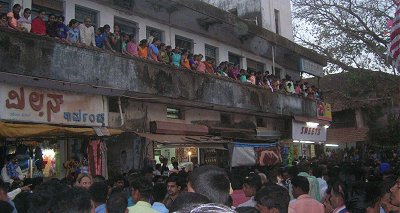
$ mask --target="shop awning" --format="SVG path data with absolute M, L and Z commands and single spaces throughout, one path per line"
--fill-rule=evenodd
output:
M 207 135 L 205 136 L 198 136 L 176 135 L 155 134 L 147 133 L 136 133 L 136 134 L 149 140 L 155 142 L 164 147 L 188 147 L 211 148 L 223 148 L 223 144 L 226 144 L 230 142 L 229 140 L 225 140 L 220 137 Z
M 72 127 L 55 126 L 42 124 L 17 124 L 0 122 L 0 137 L 13 138 L 25 138 L 29 137 L 52 136 L 65 136 L 74 135 L 93 136 L 97 136 L 96 132 L 93 128 L 89 127 L 74 128 Z M 122 133 L 122 130 L 114 129 L 108 129 L 109 135 L 118 135 Z

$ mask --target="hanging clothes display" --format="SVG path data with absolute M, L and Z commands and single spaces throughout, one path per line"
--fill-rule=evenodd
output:
M 89 161 L 88 165 L 89 169 L 89 173 L 93 176 L 98 175 L 102 175 L 106 174 L 106 169 L 103 168 L 106 167 L 106 154 L 107 150 L 106 146 L 104 142 L 98 139 L 96 140 L 91 140 L 88 145 L 87 149 L 88 161 Z

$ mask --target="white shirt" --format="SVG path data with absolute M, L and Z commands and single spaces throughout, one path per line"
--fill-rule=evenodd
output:
M 80 24 L 79 27 L 80 33 L 80 37 L 81 43 L 83 43 L 88 46 L 96 46 L 95 39 L 95 35 L 94 28 L 93 26 L 87 27 L 83 24 Z
M 18 188 L 12 191 L 7 193 L 7 197 L 11 200 L 13 200 L 18 194 L 22 192 L 21 188 Z
M 257 203 L 254 199 L 254 196 L 252 196 L 249 200 L 239 205 L 238 207 L 256 207 Z
M 12 179 L 8 176 L 6 166 L 4 166 L 1 171 L 1 174 L 3 182 L 12 184 L 15 181 Z M 24 178 L 24 176 L 22 172 L 20 167 L 18 166 L 16 170 L 17 171 L 19 175 L 18 176 L 20 180 L 23 180 Z

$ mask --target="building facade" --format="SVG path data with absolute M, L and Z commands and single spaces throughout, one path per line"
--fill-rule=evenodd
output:
M 54 123 L 42 119 L 44 111 L 38 119 L 25 110 L 29 105 L 6 112 L 15 118 L 0 117 L 6 123 L 27 123 L 37 128 L 37 123 L 62 127 L 57 134 L 47 132 L 62 155 L 58 160 L 63 162 L 76 157 L 88 157 L 90 162 L 91 156 L 79 156 L 79 149 L 70 147 L 71 143 L 80 146 L 88 141 L 93 150 L 103 150 L 107 158 L 98 161 L 109 163 L 101 174 L 125 172 L 141 168 L 154 160 L 159 162 L 160 155 L 167 158 L 176 157 L 180 162 L 193 161 L 203 164 L 208 163 L 229 165 L 228 160 L 219 158 L 228 154 L 228 143 L 238 141 L 265 143 L 291 137 L 291 123 L 294 115 L 316 120 L 317 110 L 315 101 L 292 95 L 272 92 L 256 86 L 237 82 L 226 78 L 178 69 L 172 66 L 112 53 L 99 49 L 79 47 L 58 42 L 53 39 L 0 28 L 1 60 L 0 76 L 1 82 L 13 88 L 4 92 L 2 103 L 8 102 L 17 105 L 19 100 L 16 95 L 21 88 L 28 92 L 30 107 L 35 111 L 36 105 L 41 103 L 40 94 L 54 93 L 62 95 L 64 99 L 44 100 L 47 104 L 47 116 L 60 116 L 61 121 Z M 217 62 L 228 61 L 245 69 L 273 73 L 281 78 L 288 74 L 295 80 L 300 78 L 300 72 L 322 73 L 322 67 L 326 65 L 326 60 L 319 55 L 294 43 L 289 39 L 257 26 L 230 13 L 200 1 L 184 0 L 161 1 L 85 0 L 50 1 L 34 0 L 19 2 L 25 7 L 38 11 L 43 9 L 56 14 L 64 14 L 67 21 L 74 18 L 82 22 L 85 17 L 91 17 L 95 27 L 106 25 L 120 26 L 121 30 L 135 35 L 137 41 L 156 34 L 165 44 L 184 47 L 195 53 L 214 58 Z M 85 104 L 78 102 L 70 109 L 64 108 L 68 95 L 76 95 L 76 99 L 89 101 Z M 24 141 L 30 135 L 13 135 L 4 133 L 2 138 L 19 138 Z M 78 127 L 94 127 L 95 135 L 87 129 L 77 131 Z M 103 113 L 105 119 L 97 123 L 96 116 Z M 46 140 L 45 135 L 37 133 L 38 140 Z M 99 140 L 106 143 L 108 150 L 102 149 Z M 97 111 L 90 105 L 105 106 Z M 101 102 L 90 102 L 88 95 Z M 10 6 L 19 1 L 4 1 Z M 77 121 L 86 121 L 89 125 L 83 125 Z M 105 139 L 98 136 L 107 135 L 112 137 Z

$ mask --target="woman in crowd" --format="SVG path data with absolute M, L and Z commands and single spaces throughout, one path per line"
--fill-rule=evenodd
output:
M 142 40 L 141 40 L 139 45 L 138 48 L 138 54 L 140 58 L 147 58 L 148 54 L 148 46 L 147 41 L 148 40 L 144 39 Z
M 69 23 L 69 28 L 70 28 L 67 34 L 67 41 L 72 44 L 79 44 L 79 33 L 80 35 L 79 27 L 79 23 L 76 19 L 72 19 Z
M 26 32 L 30 32 L 31 30 L 31 23 L 32 25 L 31 16 L 31 10 L 28 8 L 24 9 L 24 11 L 23 15 L 18 21 L 18 22 L 20 25 L 22 30 Z
M 135 37 L 132 33 L 131 35 L 130 33 L 128 41 L 126 48 L 127 50 L 127 54 L 134 57 L 138 57 L 138 46 L 135 41 Z
M 77 177 L 75 185 L 76 187 L 80 187 L 84 188 L 89 189 L 93 182 L 93 178 L 90 175 L 81 173 L 81 175 L 80 173 L 78 177 Z

